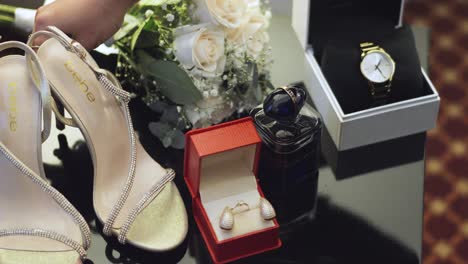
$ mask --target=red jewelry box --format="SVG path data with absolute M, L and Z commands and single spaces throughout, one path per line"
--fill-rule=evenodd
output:
M 226 263 L 281 247 L 281 242 L 279 238 L 279 223 L 275 220 L 266 221 L 261 218 L 258 203 L 259 199 L 264 196 L 256 178 L 261 145 L 261 140 L 250 117 L 202 129 L 192 130 L 186 134 L 185 165 L 184 178 L 192 197 L 192 203 L 194 218 L 205 242 L 212 258 L 215 263 Z M 231 231 L 222 230 L 219 226 L 219 219 L 226 206 L 233 207 L 240 201 L 249 203 L 249 210 L 235 215 L 235 222 L 234 227 Z

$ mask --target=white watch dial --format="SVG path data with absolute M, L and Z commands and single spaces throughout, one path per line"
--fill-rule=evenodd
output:
M 363 59 L 361 63 L 361 71 L 364 76 L 365 77 L 372 82 L 377 83 L 381 83 L 385 82 L 389 80 L 393 74 L 395 69 L 394 64 L 390 57 L 386 54 L 380 51 L 374 51 L 367 54 Z

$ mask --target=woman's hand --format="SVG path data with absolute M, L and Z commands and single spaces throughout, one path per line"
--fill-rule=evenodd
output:
M 125 13 L 138 0 L 58 0 L 48 5 L 39 8 L 36 15 L 34 31 L 42 30 L 48 26 L 55 26 L 63 31 L 79 42 L 87 49 L 93 49 L 108 39 L 121 27 Z M 38 45 L 42 39 L 38 39 Z

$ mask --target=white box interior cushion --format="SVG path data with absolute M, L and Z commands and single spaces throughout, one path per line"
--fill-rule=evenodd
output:
M 202 160 L 200 176 L 200 198 L 207 215 L 218 240 L 221 241 L 253 232 L 274 226 L 274 221 L 264 221 L 260 215 L 259 206 L 260 195 L 257 189 L 257 182 L 253 170 L 254 161 L 256 146 L 252 145 L 220 153 L 207 157 Z M 240 201 L 246 202 L 250 206 L 250 210 L 243 212 L 234 215 L 235 223 L 233 229 L 228 231 L 224 230 L 219 227 L 219 223 L 220 217 L 225 207 L 233 207 Z

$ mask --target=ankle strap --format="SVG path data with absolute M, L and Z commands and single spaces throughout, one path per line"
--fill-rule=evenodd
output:
M 119 99 L 122 103 L 128 103 L 134 96 L 134 95 L 126 91 L 121 87 L 120 83 L 113 74 L 108 71 L 95 66 L 94 65 L 96 64 L 84 47 L 78 42 L 69 37 L 55 26 L 49 26 L 44 30 L 33 33 L 28 40 L 27 45 L 33 47 L 33 43 L 36 38 L 41 35 L 44 35 L 50 38 L 53 38 L 60 42 L 63 47 L 68 51 L 74 53 L 92 70 L 96 77 L 103 87 Z M 58 109 L 56 103 L 52 99 L 51 108 L 59 121 L 66 125 L 78 127 L 73 119 L 64 117 Z
M 34 41 L 37 37 L 41 35 L 58 40 L 67 51 L 72 52 L 79 56 L 95 73 L 100 72 L 99 68 L 93 66 L 93 61 L 90 59 L 86 50 L 80 43 L 74 40 L 69 37 L 55 26 L 49 26 L 44 30 L 38 31 L 30 35 L 28 40 L 27 45 L 33 47 Z
M 9 42 L 0 43 L 0 51 L 14 48 L 24 50 L 27 63 L 28 70 L 30 74 L 31 78 L 36 86 L 40 92 L 41 96 L 41 104 L 43 112 L 42 115 L 43 122 L 42 139 L 43 142 L 49 137 L 51 128 L 51 114 L 52 110 L 51 101 L 51 94 L 49 84 L 46 76 L 42 66 L 37 56 L 33 50 L 28 46 L 23 43 L 15 41 L 7 41 Z

